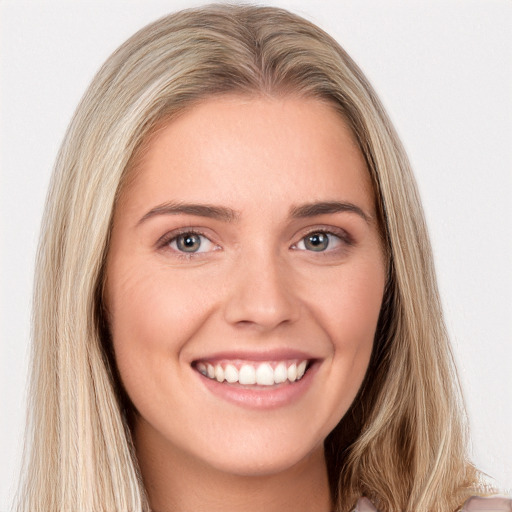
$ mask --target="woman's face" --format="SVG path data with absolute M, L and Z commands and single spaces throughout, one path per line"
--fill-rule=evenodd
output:
M 369 360 L 385 284 L 385 265 L 376 218 L 373 194 L 365 161 L 346 125 L 332 107 L 317 100 L 292 97 L 276 99 L 228 96 L 204 101 L 156 132 L 135 164 L 134 177 L 124 190 L 116 210 L 107 267 L 106 301 L 117 364 L 123 384 L 138 413 L 135 429 L 137 443 L 145 443 L 161 454 L 239 475 L 261 475 L 282 471 L 322 451 L 324 439 L 347 411 L 361 385 Z

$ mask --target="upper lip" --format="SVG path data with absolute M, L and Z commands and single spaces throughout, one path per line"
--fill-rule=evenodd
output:
M 256 362 L 271 361 L 302 360 L 308 360 L 319 359 L 319 358 L 307 352 L 299 350 L 286 348 L 281 348 L 277 349 L 252 351 L 254 350 L 238 350 L 217 352 L 205 355 L 194 359 L 192 363 L 205 362 L 212 362 L 224 360 L 229 360 L 252 361 Z

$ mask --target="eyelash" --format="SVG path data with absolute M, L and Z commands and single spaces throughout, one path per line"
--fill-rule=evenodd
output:
M 172 251 L 177 257 L 182 258 L 188 260 L 195 257 L 196 258 L 200 255 L 205 254 L 202 252 L 191 252 L 189 253 L 171 248 L 170 244 L 181 236 L 186 235 L 192 235 L 199 236 L 206 239 L 214 245 L 216 245 L 205 233 L 200 230 L 193 228 L 184 228 L 177 231 L 170 232 L 164 235 L 157 241 L 156 245 L 158 249 Z
M 317 252 L 326 255 L 325 253 L 331 253 L 337 250 L 335 248 L 331 249 L 327 248 L 326 250 L 320 251 L 307 251 L 307 249 L 297 249 L 297 245 L 305 241 L 309 237 L 316 235 L 326 235 L 330 237 L 336 237 L 341 243 L 345 247 L 338 248 L 338 250 L 343 250 L 356 244 L 351 235 L 344 230 L 340 228 L 326 227 L 320 227 L 318 228 L 309 230 L 303 234 L 298 242 L 292 245 L 292 248 L 299 250 L 304 250 L 308 252 Z
M 193 228 L 184 228 L 177 231 L 170 232 L 165 234 L 157 241 L 156 245 L 158 249 L 171 251 L 178 257 L 188 260 L 192 258 L 197 258 L 206 252 L 186 252 L 171 248 L 170 244 L 181 236 L 186 235 L 193 235 L 205 238 L 214 245 L 216 244 L 203 231 Z M 325 227 L 320 227 L 315 229 L 311 229 L 304 233 L 302 235 L 298 242 L 294 243 L 291 247 L 291 249 L 314 253 L 314 250 L 301 249 L 297 249 L 297 245 L 302 242 L 310 236 L 319 234 L 333 236 L 340 240 L 346 248 L 355 245 L 355 242 L 351 235 L 341 228 Z M 337 249 L 327 249 L 322 251 L 315 251 L 319 253 L 330 253 Z

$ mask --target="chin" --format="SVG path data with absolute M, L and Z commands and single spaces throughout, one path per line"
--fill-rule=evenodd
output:
M 292 449 L 288 446 L 283 446 L 279 449 L 269 446 L 265 448 L 259 447 L 253 448 L 241 447 L 231 453 L 224 453 L 222 457 L 216 458 L 210 461 L 211 466 L 218 471 L 241 477 L 259 477 L 274 476 L 278 474 L 300 469 L 303 464 L 307 464 L 312 458 L 319 457 L 324 458 L 323 443 L 321 443 L 308 452 L 304 450 L 304 446 L 297 446 Z

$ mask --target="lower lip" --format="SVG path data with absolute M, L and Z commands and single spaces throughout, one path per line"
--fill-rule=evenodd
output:
M 296 401 L 305 394 L 311 385 L 315 374 L 319 366 L 318 362 L 314 362 L 308 369 L 302 378 L 292 383 L 288 382 L 273 386 L 245 387 L 238 384 L 221 383 L 213 379 L 206 377 L 197 371 L 196 372 L 201 381 L 208 390 L 213 394 L 227 401 L 246 408 L 267 410 L 282 407 L 291 404 Z

